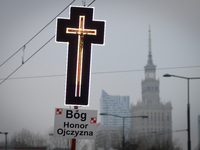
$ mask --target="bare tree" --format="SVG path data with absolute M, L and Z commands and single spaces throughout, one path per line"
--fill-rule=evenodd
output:
M 76 140 L 76 150 L 88 150 L 89 146 L 88 140 L 82 139 L 78 139 L 80 140 Z
M 116 149 L 120 149 L 118 150 L 122 149 L 122 136 L 117 132 L 113 132 L 111 135 L 111 137 L 114 137 L 114 140 L 111 140 L 111 146 Z
M 95 150 L 96 149 L 95 144 L 95 140 L 91 140 L 87 139 L 84 140 L 83 138 L 82 140 L 78 140 L 79 142 L 77 145 L 77 149 L 75 150 L 90 150 L 88 149 Z
M 96 140 L 88 140 L 88 142 L 92 150 L 96 150 L 95 141 Z
M 182 150 L 181 146 L 179 145 L 177 140 L 176 140 L 172 142 L 168 140 L 164 141 L 157 138 L 156 138 L 154 143 L 150 143 L 152 142 L 151 138 L 147 138 L 146 136 L 140 136 L 136 138 L 130 138 L 125 141 L 125 150 L 134 150 L 132 149 L 139 150 Z M 116 141 L 114 141 L 112 147 L 118 150 L 122 150 L 122 145 L 121 141 L 116 138 Z M 114 136 L 117 137 L 116 135 Z
M 48 144 L 48 149 L 55 149 L 53 148 L 62 149 L 69 149 L 70 147 L 69 148 L 70 143 L 70 139 L 64 138 L 59 138 L 49 137 Z
M 152 146 L 147 149 L 150 150 L 182 150 L 182 147 L 178 144 L 178 140 L 175 140 L 172 142 L 168 140 L 163 141 L 165 140 L 161 141 L 163 142 L 155 142 Z
M 48 149 L 55 149 L 53 148 L 62 149 L 69 149 L 70 147 L 70 139 L 64 138 L 55 138 L 53 135 L 53 128 L 50 128 L 48 132 L 48 136 L 47 134 L 46 139 L 49 139 L 47 140 L 48 142 Z
M 26 129 L 22 129 L 21 131 L 16 133 L 12 136 L 10 141 L 10 145 L 16 147 L 40 147 L 47 146 L 47 143 L 44 137 L 39 134 L 35 134 Z
M 112 134 L 113 136 L 112 132 L 110 132 L 106 130 L 101 130 L 100 132 L 99 130 L 97 137 L 98 135 L 98 140 L 96 136 L 96 145 L 94 146 L 97 146 L 99 148 L 103 148 L 101 149 L 108 150 L 112 145 Z M 116 136 L 115 138 L 117 138 Z

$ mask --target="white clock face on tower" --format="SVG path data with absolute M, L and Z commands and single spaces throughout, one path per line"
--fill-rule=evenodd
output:
M 149 76 L 151 78 L 155 77 L 154 76 L 154 73 L 150 73 Z

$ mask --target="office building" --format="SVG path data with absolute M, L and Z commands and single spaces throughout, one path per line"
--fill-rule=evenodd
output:
M 102 91 L 100 101 L 100 113 L 102 113 L 111 114 L 109 115 L 101 115 L 101 125 L 98 126 L 95 144 L 96 148 L 103 149 L 107 149 L 112 148 L 114 143 L 118 143 L 117 144 L 122 142 L 123 128 L 123 118 L 117 117 L 112 115 L 115 115 L 123 117 L 126 116 L 130 116 L 129 105 L 130 103 L 129 96 L 120 96 L 110 95 L 103 90 Z M 126 118 L 125 120 L 124 127 L 124 132 L 126 133 L 130 133 L 130 118 Z M 124 137 L 127 138 L 127 136 Z
M 129 106 L 130 102 L 129 100 L 129 96 L 116 96 L 110 95 L 103 90 L 102 91 L 102 92 L 100 100 L 100 111 L 101 113 L 105 113 L 114 115 L 123 116 L 130 116 Z M 123 125 L 123 120 L 122 118 L 109 115 L 102 115 L 101 118 L 101 125 L 104 126 L 122 127 Z M 125 125 L 125 129 L 128 130 L 130 129 L 130 118 L 126 118 Z

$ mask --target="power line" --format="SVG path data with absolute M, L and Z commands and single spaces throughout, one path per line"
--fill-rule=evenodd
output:
M 55 36 L 55 35 L 51 38 L 43 45 L 34 53 L 25 61 L 23 60 L 22 64 L 14 70 L 11 74 L 9 74 L 5 79 L 4 78 L 2 82 L 0 82 L 0 85 L 4 82 L 19 69 L 23 66 L 23 63 L 24 64 L 29 60 L 37 53 L 52 40 Z M 42 31 L 52 22 L 53 22 L 53 20 L 57 18 L 60 14 L 68 8 L 75 0 L 74 0 L 66 7 L 64 8 L 66 9 L 64 9 L 55 17 L 43 28 L 34 36 L 22 47 L 10 57 L 9 58 L 9 59 L 7 59 L 4 63 L 0 65 L 0 67 L 8 61 L 10 59 L 18 52 L 23 48 L 32 40 Z M 94 0 L 87 6 L 89 6 L 96 0 Z
M 64 74 L 61 74 L 57 75 L 51 75 L 37 76 L 21 77 L 8 78 L 8 77 L 4 79 L 1 79 L 0 80 L 4 80 L 6 79 L 7 81 L 7 79 L 11 80 L 20 79 L 24 79 L 39 78 L 43 78 L 58 77 L 62 77 L 66 75 Z M 115 73 L 119 73 L 134 72 L 140 72 L 145 70 L 143 69 L 140 69 L 136 70 L 128 70 L 116 71 L 100 72 L 94 72 L 90 74 L 106 74 Z M 176 67 L 160 68 L 156 69 L 158 70 L 162 70 L 175 69 L 182 69 L 193 68 L 200 67 L 200 66 L 186 66 L 184 67 Z
M 20 48 L 8 58 L 0 65 L 0 68 L 2 66 L 15 55 L 28 44 L 36 37 L 50 24 L 62 13 L 73 3 L 74 3 L 75 0 L 74 0 L 67 6 L 57 15 L 49 22 L 39 31 L 30 39 Z
M 131 72 L 144 71 L 144 69 L 140 69 L 138 70 L 129 70 L 115 71 L 100 72 L 95 72 L 91 74 L 101 74 L 114 73 L 118 73 Z M 200 67 L 200 66 L 184 66 L 182 67 L 174 67 L 162 68 L 158 68 L 155 70 L 161 70 L 174 69 L 178 69 L 193 68 Z M 146 69 L 149 70 L 151 69 Z
M 93 0 L 88 6 L 88 7 L 93 3 L 94 3 L 95 0 Z
M 25 61 L 23 62 L 25 63 L 23 63 L 19 66 L 10 74 L 1 82 L 0 81 L 0 85 L 4 82 L 12 75 L 19 69 L 24 65 L 22 64 L 24 64 L 28 61 L 36 54 L 45 46 L 53 39 L 54 39 L 55 36 L 54 36 L 51 38 L 44 44 L 34 53 Z
M 40 76 L 36 76 L 22 77 L 17 77 L 9 78 L 6 80 L 10 80 L 21 79 L 25 79 L 38 78 L 44 78 L 57 77 L 62 77 L 66 75 L 62 74 L 59 74 L 61 75 L 48 75 Z M 4 80 L 5 79 L 0 79 L 0 80 Z

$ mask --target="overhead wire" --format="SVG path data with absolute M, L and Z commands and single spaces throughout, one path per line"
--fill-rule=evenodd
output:
M 44 44 L 34 53 L 25 61 L 19 66 L 11 73 L 1 82 L 0 81 L 0 85 L 4 82 L 12 75 L 19 69 L 28 61 L 36 54 L 45 46 L 53 39 L 54 39 L 55 35 L 52 37 Z
M 17 77 L 9 78 L 10 80 L 21 79 L 25 79 L 38 78 L 42 78 L 57 77 L 62 77 L 66 75 L 64 74 L 59 74 L 57 75 L 51 75 L 37 76 L 21 77 Z M 129 70 L 115 71 L 99 72 L 93 72 L 90 74 L 106 74 L 117 73 L 121 73 L 136 72 L 140 72 L 145 70 L 143 69 L 139 69 L 137 70 Z M 157 68 L 157 70 L 161 70 L 176 69 L 182 69 L 193 68 L 200 67 L 200 66 L 186 66 L 184 67 L 175 67 L 161 68 Z M 0 80 L 5 80 L 4 78 L 0 78 Z
M 130 72 L 141 71 L 145 71 L 142 69 L 138 69 L 140 70 L 129 70 L 115 71 L 100 72 L 95 72 L 91 74 L 100 74 L 115 73 L 119 73 Z M 175 69 L 190 68 L 193 68 L 200 67 L 200 66 L 184 66 L 182 67 L 174 67 L 162 68 L 158 68 L 155 70 L 160 70 Z M 150 70 L 152 69 L 148 69 L 146 70 Z M 153 68 L 152 70 L 154 70 Z
M 20 48 L 8 58 L 0 65 L 0 68 L 2 66 L 9 60 L 14 56 L 22 49 L 25 47 L 26 47 L 27 43 L 28 44 L 36 37 L 48 26 L 50 25 L 48 24 L 50 24 L 62 13 L 73 3 L 74 3 L 75 0 L 74 0 L 68 5 L 59 13 L 49 22 L 39 31 L 31 38 Z
M 30 42 L 38 35 L 51 23 L 63 12 L 73 3 L 74 3 L 75 0 L 74 0 L 68 5 L 57 15 L 48 23 L 38 32 L 27 42 L 19 49 L 5 61 L 0 65 L 0 67 L 4 64 L 9 60 L 22 49 L 25 50 L 26 45 Z M 55 36 L 54 34 L 53 37 L 52 37 L 44 44 L 34 53 L 25 61 L 24 62 L 24 58 L 23 56 L 22 62 L 23 63 L 19 66 L 11 73 L 4 79 L 3 79 L 1 83 L 0 81 L 0 85 L 4 82 L 19 69 L 29 60 L 37 53 L 52 40 Z
M 74 0 L 68 5 L 66 6 L 68 7 L 66 7 L 55 17 L 44 27 L 34 36 L 23 46 L 10 57 L 0 65 L 0 67 L 4 64 L 16 54 L 23 48 L 24 50 L 26 46 L 30 41 L 31 41 L 41 32 L 52 22 L 64 11 L 76 0 Z M 37 53 L 52 40 L 55 36 L 54 34 L 53 37 L 52 37 L 43 45 L 34 53 L 25 61 L 24 62 L 24 57 L 22 62 L 23 63 L 19 66 L 11 73 L 4 79 L 3 79 L 1 83 L 0 81 L 0 85 L 4 82 L 11 76 L 19 69 L 29 60 Z M 94 3 L 95 0 L 94 0 L 87 6 L 89 6 L 93 3 Z
M 96 1 L 94 0 L 88 5 L 88 7 L 94 3 Z

